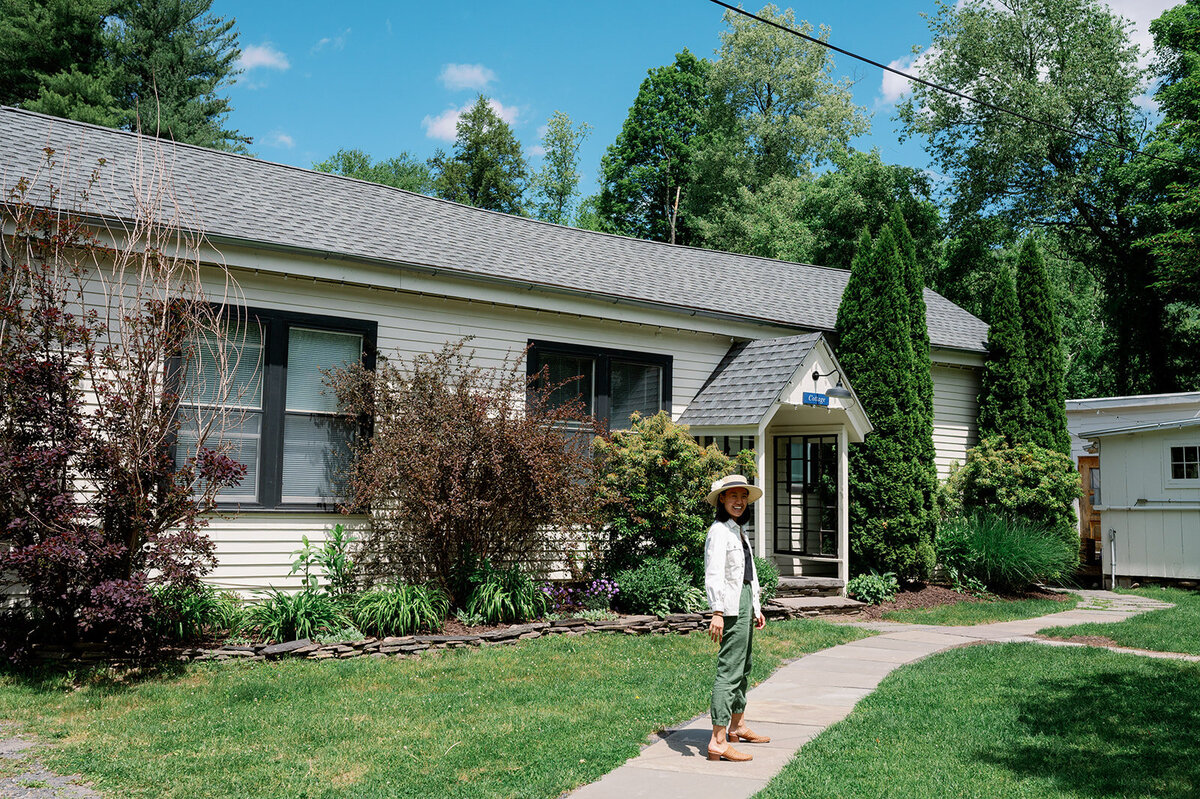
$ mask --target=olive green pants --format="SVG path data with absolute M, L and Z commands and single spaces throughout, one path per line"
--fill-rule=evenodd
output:
M 738 616 L 724 617 L 724 628 L 718 656 L 716 673 L 711 702 L 711 720 L 713 725 L 728 727 L 732 714 L 744 712 L 746 705 L 746 694 L 752 662 L 751 652 L 754 627 L 754 619 L 750 585 L 743 585 Z

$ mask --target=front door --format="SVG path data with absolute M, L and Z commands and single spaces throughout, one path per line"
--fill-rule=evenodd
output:
M 838 517 L 838 459 L 836 435 L 820 435 L 812 436 L 789 435 L 774 437 L 774 551 L 779 554 L 798 556 L 838 557 L 837 521 Z
M 1081 566 L 1096 566 L 1101 563 L 1102 545 L 1100 513 L 1093 508 L 1101 502 L 1100 491 L 1100 472 L 1098 456 L 1081 456 L 1079 460 L 1079 469 L 1083 491 L 1083 495 L 1080 501 Z

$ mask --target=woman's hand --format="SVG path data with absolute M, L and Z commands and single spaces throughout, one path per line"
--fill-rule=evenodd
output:
M 708 635 L 715 643 L 720 644 L 723 634 L 723 615 L 719 612 L 712 615 L 708 630 Z
M 765 615 L 760 612 L 757 616 L 755 620 L 755 627 L 758 631 L 765 627 L 766 621 Z

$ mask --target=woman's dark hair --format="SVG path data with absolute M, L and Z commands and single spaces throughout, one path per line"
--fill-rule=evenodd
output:
M 716 515 L 715 513 L 716 520 L 722 522 L 727 521 L 733 518 L 724 507 L 721 497 L 725 492 L 721 492 L 717 498 Z M 751 519 L 752 513 L 752 504 L 748 503 L 746 508 L 740 517 L 733 520 L 740 525 L 744 525 Z

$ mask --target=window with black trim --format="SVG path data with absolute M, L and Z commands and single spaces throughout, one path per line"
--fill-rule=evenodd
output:
M 556 390 L 556 396 L 564 402 L 579 396 L 583 399 L 588 413 L 595 415 L 608 429 L 621 429 L 627 426 L 633 412 L 651 416 L 661 410 L 670 410 L 672 379 L 672 356 L 667 355 L 530 340 L 527 361 L 527 373 L 534 376 L 547 366 L 551 384 L 577 377 L 581 378 Z
M 226 358 L 227 387 L 220 392 L 227 418 L 221 437 L 232 446 L 229 455 L 248 468 L 243 483 L 218 495 L 219 505 L 241 509 L 330 509 L 338 498 L 337 478 L 348 461 L 355 426 L 338 417 L 336 397 L 325 385 L 322 370 L 361 362 L 368 368 L 374 368 L 377 322 L 261 309 L 246 309 L 228 323 L 226 342 L 233 355 Z M 222 360 L 203 357 L 206 342 L 199 342 L 201 357 L 187 367 L 181 390 L 181 422 L 175 450 L 177 464 L 194 453 L 201 425 L 211 418 L 220 377 L 214 365 Z

